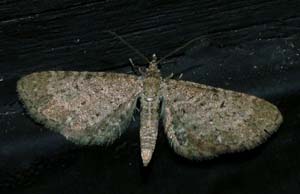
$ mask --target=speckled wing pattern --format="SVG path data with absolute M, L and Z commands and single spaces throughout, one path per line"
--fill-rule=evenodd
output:
M 270 103 L 262 99 L 250 95 L 194 83 L 185 81 L 166 80 L 164 84 L 164 117 L 163 117 L 165 132 L 172 147 L 176 153 L 189 159 L 204 159 L 211 158 L 224 153 L 241 151 L 252 148 L 261 143 L 277 129 L 282 121 L 282 116 L 276 107 Z
M 51 71 L 33 73 L 22 78 L 18 81 L 17 90 L 21 99 L 32 118 L 49 128 L 60 133 L 72 142 L 83 145 L 99 144 L 97 145 L 110 144 L 122 134 L 130 122 L 138 99 L 141 101 L 140 139 L 142 159 L 145 167 L 150 161 L 156 144 L 160 105 L 162 101 L 162 113 L 165 132 L 172 147 L 178 154 L 189 159 L 205 159 L 214 157 L 224 153 L 235 152 L 253 148 L 261 143 L 279 127 L 282 121 L 282 117 L 276 106 L 260 98 L 242 93 L 221 89 L 186 81 L 181 81 L 161 78 L 155 63 L 149 65 L 145 76 L 138 77 L 133 75 L 113 73 L 99 72 Z
M 70 140 L 76 143 L 85 145 L 92 144 L 109 144 L 119 137 L 127 127 L 131 120 L 139 94 L 142 90 L 141 81 L 137 76 L 123 74 L 99 72 L 52 71 L 33 73 L 24 77 L 18 81 L 17 88 L 20 98 L 31 116 L 38 122 L 55 131 L 60 133 Z

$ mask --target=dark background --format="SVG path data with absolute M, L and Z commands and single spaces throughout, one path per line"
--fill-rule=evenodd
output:
M 257 194 L 296 193 L 300 191 L 300 129 L 300 77 L 300 43 L 299 39 L 300 21 L 300 1 L 260 0 L 214 0 L 142 1 L 125 0 L 89 1 L 71 0 L 1 0 L 0 6 L 0 193 L 25 193 L 32 194 L 119 193 L 203 193 L 230 193 Z M 147 65 L 131 50 L 103 30 L 111 30 L 116 32 L 127 40 L 147 56 L 155 53 L 160 57 L 196 37 L 203 37 L 203 41 L 199 41 L 166 60 L 161 66 L 162 75 L 166 77 L 172 72 L 176 75 L 183 73 L 182 79 L 257 95 L 276 104 L 284 116 L 284 122 L 277 133 L 272 136 L 266 143 L 253 150 L 241 153 L 223 155 L 217 159 L 201 162 L 188 161 L 175 154 L 169 146 L 161 128 L 155 153 L 151 165 L 147 168 L 142 167 L 138 137 L 139 117 L 137 112 L 128 130 L 116 143 L 109 147 L 80 147 L 68 142 L 60 135 L 50 131 L 30 119 L 18 101 L 16 90 L 16 81 L 22 76 L 32 72 L 46 70 L 110 71 L 132 73 L 128 60 L 131 56 L 137 64 Z

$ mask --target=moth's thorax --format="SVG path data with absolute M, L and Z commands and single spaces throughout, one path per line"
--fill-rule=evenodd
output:
M 143 95 L 146 97 L 153 97 L 158 96 L 159 91 L 160 87 L 161 79 L 156 77 L 145 77 L 144 81 L 143 82 Z
M 157 96 L 160 88 L 161 80 L 162 80 L 161 77 L 160 72 L 155 61 L 154 62 L 150 62 L 149 66 L 146 71 L 146 74 L 143 81 L 143 93 L 145 97 L 152 97 Z

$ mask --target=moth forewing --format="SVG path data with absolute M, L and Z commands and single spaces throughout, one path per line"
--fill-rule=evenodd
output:
M 202 159 L 211 158 L 224 153 L 240 151 L 253 148 L 263 142 L 267 137 L 278 129 L 282 121 L 282 117 L 277 107 L 266 101 L 257 97 L 241 93 L 208 86 L 185 81 L 180 81 L 170 80 L 166 82 L 167 88 L 164 96 L 165 102 L 164 127 L 170 143 L 175 151 L 175 152 L 184 157 L 191 159 Z
M 75 143 L 84 145 L 97 144 L 102 145 L 111 143 L 122 134 L 131 120 L 138 96 L 142 90 L 142 82 L 135 76 L 124 74 L 97 72 L 51 71 L 33 73 L 24 77 L 18 81 L 17 89 L 21 100 L 24 104 L 28 112 L 33 119 L 51 129 L 62 134 L 68 139 Z

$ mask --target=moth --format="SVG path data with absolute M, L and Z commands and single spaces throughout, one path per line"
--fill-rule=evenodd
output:
M 139 76 L 127 74 L 103 72 L 50 71 L 36 72 L 21 78 L 17 84 L 17 90 L 20 98 L 31 117 L 36 121 L 61 134 L 67 139 L 77 144 L 84 145 L 105 145 L 110 144 L 124 133 L 130 122 L 138 100 L 141 104 L 140 117 L 140 138 L 141 156 L 144 166 L 148 166 L 155 148 L 157 138 L 159 119 L 162 118 L 165 133 L 171 146 L 177 154 L 186 158 L 199 160 L 212 158 L 222 154 L 247 150 L 255 147 L 265 141 L 272 133 L 276 131 L 282 122 L 283 118 L 276 106 L 262 99 L 251 95 L 186 81 L 167 78 L 162 78 L 158 66 L 159 61 L 154 54 L 144 75 Z

